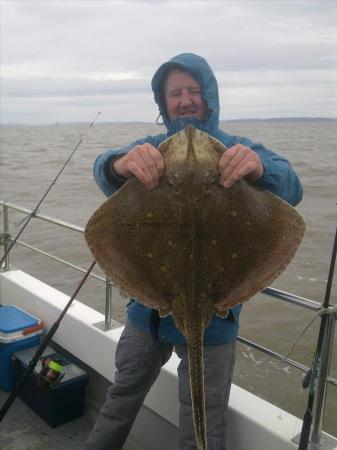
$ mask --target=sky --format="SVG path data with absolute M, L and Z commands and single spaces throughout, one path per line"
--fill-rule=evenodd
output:
M 221 106 L 220 116 L 221 120 L 253 118 L 292 117 L 337 117 L 337 0 L 261 0 L 175 1 L 157 0 L 149 1 L 79 0 L 0 0 L 1 51 L 0 118 L 2 124 L 28 123 L 39 124 L 74 122 L 88 122 L 101 110 L 101 121 L 108 122 L 141 121 L 154 123 L 159 112 L 154 102 L 150 84 L 152 76 L 159 65 L 179 53 L 192 52 L 203 56 L 211 66 L 218 80 Z

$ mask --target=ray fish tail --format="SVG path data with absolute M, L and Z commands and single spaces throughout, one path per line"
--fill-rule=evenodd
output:
M 198 450 L 207 450 L 206 418 L 205 405 L 204 382 L 203 348 L 203 329 L 197 329 L 197 327 L 189 331 L 187 338 L 190 378 L 190 384 L 192 405 L 193 417 L 196 439 Z

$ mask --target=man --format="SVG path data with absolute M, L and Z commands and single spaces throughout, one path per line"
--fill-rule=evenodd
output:
M 135 176 L 149 189 L 156 189 L 165 171 L 164 161 L 157 148 L 162 141 L 190 124 L 208 133 L 220 141 L 228 148 L 219 161 L 219 183 L 227 190 L 242 177 L 248 179 L 295 205 L 302 199 L 302 188 L 297 176 L 287 161 L 266 148 L 247 139 L 229 135 L 218 129 L 219 121 L 219 102 L 217 82 L 213 73 L 206 61 L 197 55 L 187 53 L 176 56 L 159 68 L 152 79 L 154 96 L 168 133 L 147 137 L 134 142 L 125 148 L 111 149 L 98 157 L 94 167 L 95 180 L 107 197 L 115 192 L 129 177 Z M 178 368 L 180 412 L 180 427 L 179 450 L 196 450 L 189 386 L 188 357 L 185 339 L 175 326 L 171 316 L 163 318 L 158 323 L 152 310 L 135 301 L 128 306 L 128 318 L 116 351 L 116 375 L 87 444 L 87 449 L 106 449 L 121 450 L 146 395 L 159 374 L 161 367 L 171 356 L 173 345 L 181 361 Z M 208 450 L 222 450 L 226 448 L 226 413 L 234 361 L 234 351 L 241 305 L 230 310 L 226 319 L 214 315 L 204 334 L 205 396 L 206 404 Z

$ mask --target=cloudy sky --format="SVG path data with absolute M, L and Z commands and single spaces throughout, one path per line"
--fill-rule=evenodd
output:
M 151 76 L 160 64 L 176 54 L 184 52 L 195 52 L 205 57 L 215 72 L 220 86 L 221 119 L 264 117 L 311 116 L 337 117 L 337 0 L 316 0 L 172 1 L 56 0 L 0 0 L 1 50 L 1 123 L 49 123 L 73 121 L 89 121 L 98 111 L 102 111 L 101 121 L 154 121 L 157 115 L 150 86 Z

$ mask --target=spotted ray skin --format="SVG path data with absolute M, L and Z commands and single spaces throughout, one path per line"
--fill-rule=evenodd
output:
M 159 187 L 149 190 L 135 178 L 130 179 L 119 191 L 103 203 L 90 219 L 85 229 L 85 239 L 97 262 L 106 274 L 127 294 L 137 299 L 146 306 L 158 309 L 162 317 L 171 313 L 177 327 L 186 338 L 188 347 L 192 404 L 197 445 L 199 450 L 207 450 L 203 368 L 203 335 L 214 311 L 224 318 L 228 309 L 247 300 L 270 284 L 286 267 L 295 253 L 305 231 L 305 224 L 295 209 L 274 195 L 243 180 L 237 181 L 232 188 L 226 189 L 219 185 L 218 161 L 226 149 L 219 141 L 191 126 L 164 141 L 159 148 L 164 158 L 166 170 Z

